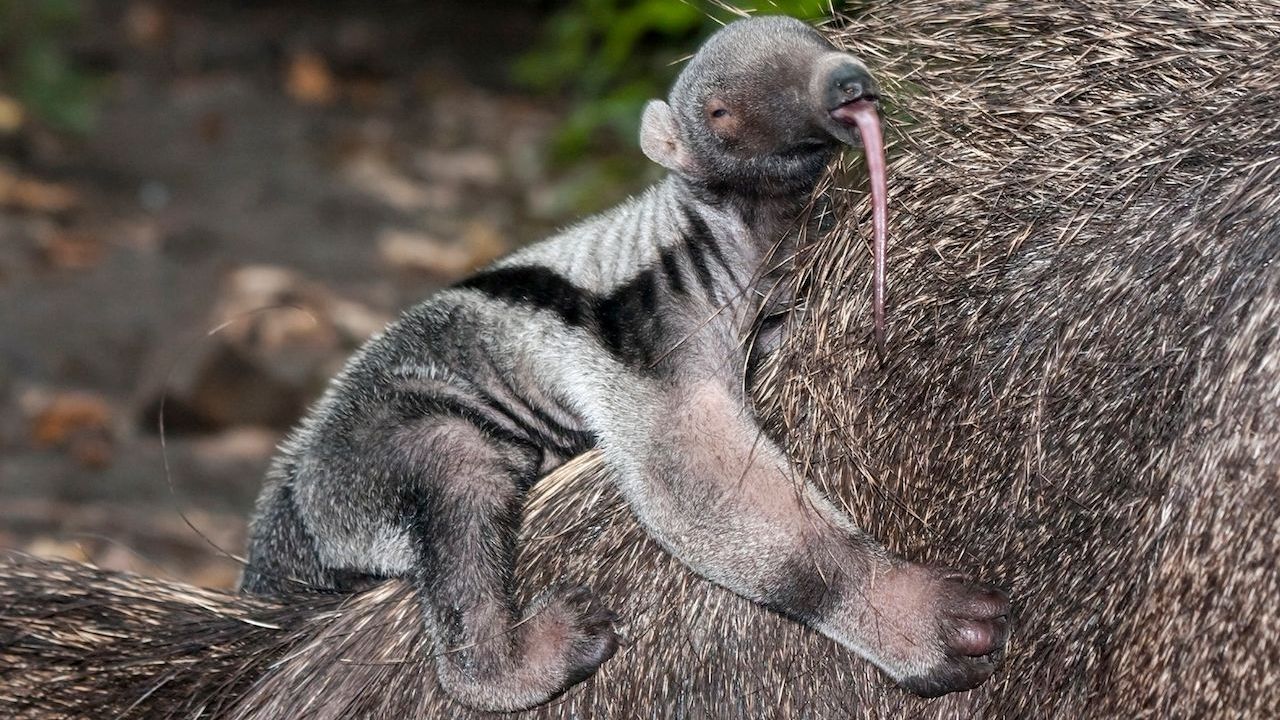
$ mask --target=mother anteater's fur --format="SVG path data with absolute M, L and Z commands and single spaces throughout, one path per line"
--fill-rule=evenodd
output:
M 763 404 L 780 420 L 798 465 L 825 484 L 872 534 L 913 558 L 951 562 L 1004 581 L 1019 603 L 1010 656 L 991 682 L 971 692 L 927 702 L 908 696 L 834 644 L 693 577 L 647 540 L 585 459 L 541 486 L 530 510 L 520 576 L 539 586 L 560 577 L 589 580 L 626 620 L 631 644 L 592 680 L 529 717 L 1266 717 L 1280 705 L 1280 570 L 1280 262 L 1280 2 L 941 2 L 881 1 L 832 30 L 875 67 L 902 108 L 892 171 L 893 302 L 887 368 L 867 352 L 867 259 L 856 205 L 842 211 L 842 229 L 797 260 L 808 293 L 806 318 L 760 390 Z M 276 605 L 61 564 L 14 559 L 0 571 L 0 702 L 23 716 L 189 716 L 201 707 L 229 717 L 456 717 L 435 690 L 407 589 L 393 584 L 350 599 L 315 597 Z

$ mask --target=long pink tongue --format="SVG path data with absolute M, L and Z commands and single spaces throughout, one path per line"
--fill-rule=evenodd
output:
M 883 357 L 885 350 L 885 319 L 884 315 L 885 297 L 885 278 L 887 247 L 887 185 L 883 141 L 879 118 L 875 105 L 867 100 L 859 100 L 834 110 L 833 115 L 841 121 L 852 120 L 858 129 L 862 140 L 870 182 L 873 217 L 873 299 L 874 335 L 877 352 Z

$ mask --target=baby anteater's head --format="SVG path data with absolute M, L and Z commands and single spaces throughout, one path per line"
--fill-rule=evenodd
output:
M 785 16 L 769 16 L 739 20 L 724 27 L 706 42 L 679 75 L 667 101 L 651 100 L 642 116 L 641 146 L 648 157 L 686 179 L 694 188 L 720 197 L 806 199 L 839 144 L 864 145 L 873 207 L 874 242 L 873 301 L 876 348 L 883 354 L 887 199 L 883 145 L 877 108 L 878 86 L 860 59 L 835 48 L 808 24 Z
M 809 25 L 787 16 L 767 16 L 736 21 L 723 28 L 707 41 L 681 72 L 666 102 L 654 100 L 645 108 L 640 141 L 647 156 L 694 183 L 713 190 L 751 195 L 805 194 L 813 185 L 839 143 L 856 144 L 859 138 L 849 123 L 847 108 L 860 101 L 871 110 L 879 89 L 864 65 L 856 58 L 835 48 Z

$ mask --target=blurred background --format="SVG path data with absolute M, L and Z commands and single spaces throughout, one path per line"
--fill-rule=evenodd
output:
M 239 568 L 211 545 L 241 553 L 247 517 L 273 448 L 355 347 L 406 306 L 514 247 L 537 239 L 586 213 L 607 207 L 656 178 L 633 140 L 643 100 L 663 94 L 683 58 L 730 13 L 717 4 L 661 0 L 304 2 L 300 0 L 0 0 L 0 546 L 219 587 L 233 587 Z M 827 0 L 735 1 L 735 7 L 813 19 L 825 15 Z M 166 453 L 158 430 L 163 407 Z

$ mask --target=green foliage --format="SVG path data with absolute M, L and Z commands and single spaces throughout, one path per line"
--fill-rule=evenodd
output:
M 516 78 L 535 91 L 568 98 L 572 110 L 557 139 L 553 157 L 558 161 L 576 160 L 594 146 L 634 143 L 641 109 L 646 99 L 663 96 L 680 67 L 680 61 L 695 49 L 700 41 L 735 15 L 714 4 L 679 0 L 574 0 L 547 21 L 540 44 L 515 66 Z M 823 18 L 830 10 L 827 0 L 730 0 L 738 9 L 765 14 L 786 14 L 805 19 Z
M 0 0 L 0 91 L 13 97 L 33 116 L 57 130 L 82 134 L 90 130 L 95 118 L 96 96 L 94 81 L 76 67 L 66 48 L 70 35 L 81 21 L 82 9 L 81 0 Z

